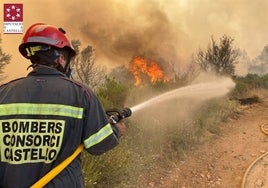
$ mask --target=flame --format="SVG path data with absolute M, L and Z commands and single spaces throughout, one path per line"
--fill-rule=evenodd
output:
M 142 57 L 137 56 L 132 58 L 131 64 L 129 69 L 135 79 L 135 84 L 136 86 L 141 85 L 142 80 L 141 76 L 142 74 L 147 76 L 150 80 L 151 83 L 155 83 L 161 81 L 166 82 L 170 80 L 170 79 L 159 66 L 156 62 L 149 60 L 146 59 Z

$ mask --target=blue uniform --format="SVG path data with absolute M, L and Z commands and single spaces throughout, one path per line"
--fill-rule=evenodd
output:
M 73 153 L 80 143 L 84 143 L 85 150 L 94 155 L 99 155 L 115 147 L 118 143 L 118 135 L 115 127 L 109 124 L 106 114 L 99 101 L 91 90 L 83 85 L 67 78 L 64 74 L 52 68 L 45 66 L 38 66 L 26 77 L 12 81 L 4 85 L 0 86 L 0 169 L 0 187 L 24 188 L 29 187 L 57 165 Z M 48 183 L 46 187 L 62 187 L 66 188 L 79 187 L 84 187 L 83 183 L 80 154 L 75 160 L 54 179 Z

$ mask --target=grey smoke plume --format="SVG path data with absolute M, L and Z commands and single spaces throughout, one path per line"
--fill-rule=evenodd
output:
M 250 65 L 248 69 L 248 72 L 251 73 L 261 75 L 267 74 L 268 72 L 268 45 L 266 45 L 263 49 L 263 50 L 260 55 L 255 58 Z
M 136 55 L 145 55 L 161 64 L 161 68 L 172 67 L 174 64 L 174 69 L 183 70 L 190 60 L 192 54 L 200 48 L 205 49 L 213 35 L 217 40 L 225 34 L 235 39 L 235 46 L 241 49 L 245 49 L 250 59 L 252 59 L 259 55 L 268 40 L 268 24 L 266 24 L 267 17 L 268 1 L 261 0 L 251 1 L 240 0 L 232 1 L 198 0 L 134 0 L 130 1 L 120 0 L 61 0 L 53 1 L 48 1 L 23 1 L 24 9 L 24 29 L 36 22 L 42 22 L 62 27 L 66 30 L 67 34 L 70 39 L 80 39 L 83 45 L 91 45 L 96 49 L 97 63 L 104 64 L 109 68 L 127 63 L 131 60 L 131 56 Z M 18 54 L 17 47 L 21 41 L 22 35 L 2 35 L 2 45 L 4 50 L 12 55 L 13 61 L 7 68 L 6 72 L 12 77 L 23 76 L 27 73 L 28 62 Z M 242 63 L 237 67 L 245 73 L 247 69 L 247 63 Z M 24 67 L 17 69 L 17 61 Z M 4 0 L 7 4 L 8 0 Z
M 160 3 L 154 0 L 140 1 L 142 2 L 137 1 L 133 4 L 122 1 L 107 1 L 101 0 L 99 1 L 82 1 L 87 4 L 83 7 L 83 11 L 76 11 L 77 7 L 70 5 L 73 11 L 70 11 L 70 16 L 79 19 L 74 22 L 80 32 L 79 37 L 93 46 L 96 50 L 97 56 L 104 58 L 114 65 L 118 65 L 130 62 L 131 58 L 137 55 L 146 57 L 157 62 L 163 68 L 167 68 L 172 65 L 176 64 L 180 64 L 182 58 L 182 54 L 185 54 L 184 49 L 187 45 L 185 42 L 182 48 L 181 41 L 187 38 L 178 25 L 176 26 L 170 19 Z M 80 0 L 80 5 L 83 4 Z M 86 11 L 88 15 L 85 14 Z
M 134 55 L 141 55 L 156 61 L 163 69 L 177 69 L 190 62 L 190 57 L 200 46 L 205 49 L 211 36 L 220 37 L 225 34 L 235 38 L 235 42 L 243 44 L 242 49 L 245 47 L 256 50 L 253 43 L 260 44 L 260 40 L 256 40 L 248 42 L 248 37 L 252 31 L 247 29 L 252 27 L 250 24 L 258 25 L 262 19 L 258 18 L 251 22 L 244 22 L 248 13 L 256 10 L 263 13 L 264 7 L 268 6 L 264 1 L 257 10 L 254 2 L 245 3 L 239 0 L 233 3 L 213 1 L 199 1 L 193 0 L 189 1 L 163 0 L 137 0 L 133 1 L 113 0 L 100 0 L 96 1 L 78 0 L 77 4 L 65 2 L 64 6 L 69 14 L 72 25 L 79 31 L 79 39 L 82 38 L 85 43 L 89 43 L 96 49 L 98 60 L 107 64 L 121 65 L 129 62 Z M 245 69 L 244 64 L 240 64 L 239 69 Z
M 98 59 L 98 63 L 102 63 L 116 65 L 121 65 L 130 61 L 133 55 L 142 55 L 156 61 L 160 64 L 162 68 L 169 67 L 180 68 L 189 63 L 192 54 L 200 48 L 206 48 L 212 35 L 217 39 L 225 34 L 235 39 L 235 44 L 238 48 L 245 49 L 251 58 L 256 57 L 268 40 L 267 29 L 267 24 L 262 24 L 266 22 L 267 15 L 268 1 L 249 1 L 239 0 L 235 1 L 193 0 L 137 0 L 133 1 L 115 0 L 79 0 L 73 1 L 59 0 L 52 3 L 41 2 L 37 4 L 34 2 L 25 2 L 25 7 L 32 7 L 30 12 L 25 11 L 25 25 L 28 21 L 39 20 L 64 27 L 71 39 L 80 39 L 84 45 L 92 45 L 96 50 L 96 54 Z M 250 36 L 254 36 L 253 40 Z

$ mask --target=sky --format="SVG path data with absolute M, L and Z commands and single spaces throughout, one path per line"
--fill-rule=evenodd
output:
M 234 1 L 228 0 L 137 0 L 130 1 L 120 0 L 48 0 L 44 1 L 28 0 L 0 0 L 2 5 L 1 12 L 3 16 L 3 4 L 8 3 L 23 3 L 23 23 L 24 33 L 31 24 L 40 22 L 61 27 L 66 31 L 67 37 L 71 40 L 80 40 L 84 46 L 89 45 L 96 49 L 96 62 L 110 68 L 129 63 L 133 56 L 140 55 L 159 61 L 162 67 L 172 67 L 179 70 L 189 64 L 192 55 L 199 49 L 205 49 L 210 42 L 212 37 L 217 41 L 224 35 L 231 36 L 234 40 L 234 47 L 241 49 L 244 53 L 246 58 L 251 60 L 256 63 L 260 57 L 267 55 L 265 49 L 268 42 L 268 26 L 267 22 L 268 12 L 268 1 L 262 0 L 238 0 Z M 3 17 L 2 15 L 2 21 L 0 25 L 0 32 L 2 41 L 1 46 L 4 52 L 12 56 L 11 63 L 6 67 L 5 72 L 7 77 L 6 81 L 27 75 L 27 69 L 29 62 L 20 55 L 18 51 L 18 47 L 22 40 L 23 34 L 3 34 Z M 237 71 L 243 74 L 248 70 L 248 62 L 243 61 L 238 67 Z

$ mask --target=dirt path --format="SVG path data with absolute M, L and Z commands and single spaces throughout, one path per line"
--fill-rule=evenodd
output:
M 256 104 L 246 107 L 237 119 L 228 120 L 222 129 L 222 135 L 215 139 L 200 146 L 189 153 L 186 160 L 182 161 L 163 178 L 161 187 L 170 188 L 214 188 L 212 187 L 221 188 L 240 188 L 242 180 L 247 169 L 252 162 L 264 153 L 268 151 L 268 136 L 262 133 L 259 126 L 261 124 L 268 121 L 268 101 L 267 97 L 262 104 Z M 268 179 L 260 179 L 256 178 L 255 186 L 251 188 L 259 187 L 263 188 L 268 187 Z

